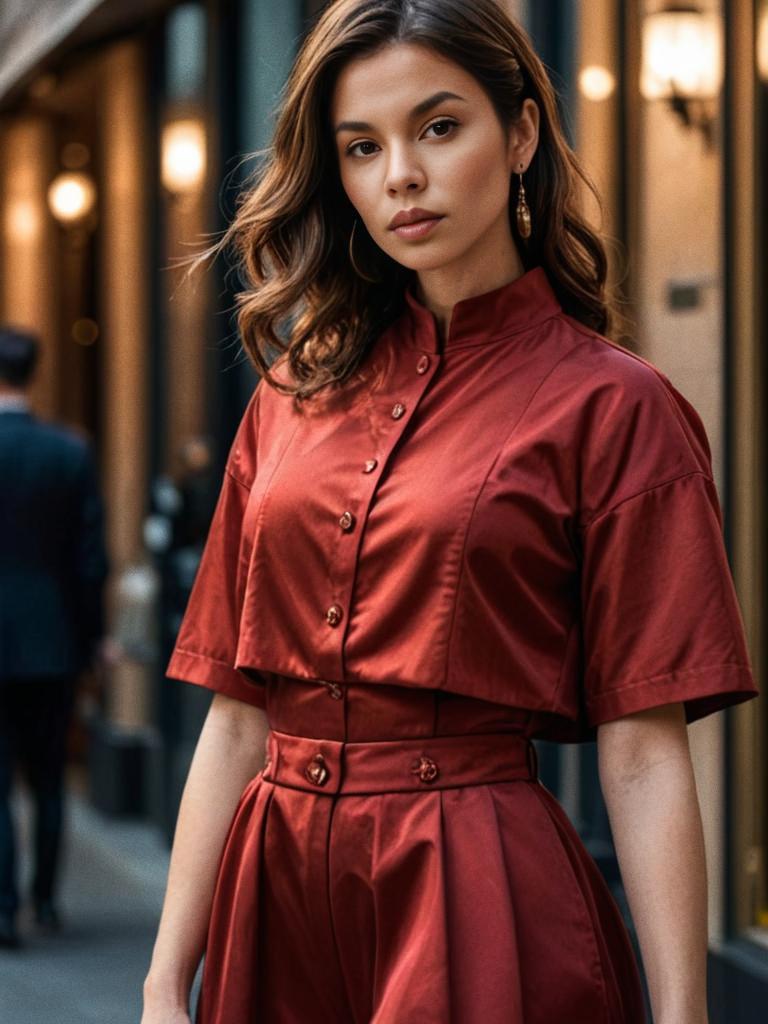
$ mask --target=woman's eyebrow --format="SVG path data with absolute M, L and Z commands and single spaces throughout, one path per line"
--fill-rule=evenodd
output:
M 467 102 L 464 98 L 454 93 L 447 90 L 442 90 L 417 104 L 410 112 L 409 117 L 410 119 L 425 113 L 442 102 L 449 99 L 458 100 L 462 102 Z M 373 126 L 370 123 L 362 121 L 343 121 L 336 126 L 334 134 L 337 134 L 345 130 L 356 131 L 361 131 L 372 130 Z

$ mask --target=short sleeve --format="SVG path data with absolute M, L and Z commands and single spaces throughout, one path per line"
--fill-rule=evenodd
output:
M 758 695 L 750 664 L 742 618 L 724 544 L 722 513 L 712 472 L 710 447 L 702 421 L 693 406 L 649 363 L 632 372 L 638 386 L 632 395 L 614 403 L 614 420 L 601 431 L 602 439 L 583 458 L 586 516 L 579 526 L 584 697 L 589 724 L 593 726 L 648 708 L 683 701 L 687 723 Z M 596 508 L 596 495 L 604 504 Z
M 166 676 L 209 688 L 260 707 L 265 707 L 264 689 L 234 667 L 238 643 L 239 627 L 248 563 L 242 556 L 244 517 L 256 469 L 256 445 L 260 381 L 242 418 L 229 452 L 219 494 L 203 551 L 171 657 L 166 669 Z

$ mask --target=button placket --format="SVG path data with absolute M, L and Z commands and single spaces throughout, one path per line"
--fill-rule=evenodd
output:
M 350 540 L 332 544 L 329 553 L 329 581 L 331 602 L 325 610 L 327 633 L 326 657 L 319 662 L 325 672 L 343 679 L 344 667 L 343 648 L 346 630 L 338 628 L 351 611 L 355 582 L 358 553 L 364 530 L 357 527 L 363 524 L 375 496 L 381 472 L 424 393 L 439 363 L 439 355 L 432 356 L 400 350 L 394 355 L 396 368 L 388 387 L 389 405 L 386 397 L 373 415 L 377 418 L 383 415 L 393 425 L 397 420 L 397 428 L 389 431 L 379 419 L 376 430 L 361 432 L 361 436 L 376 437 L 380 446 L 376 454 L 361 460 L 360 473 L 370 481 L 370 486 L 351 490 L 347 495 L 348 507 L 336 513 L 338 528 Z M 343 699 L 343 694 L 337 684 L 326 684 L 332 699 Z M 337 633 L 338 643 L 332 640 L 331 630 Z

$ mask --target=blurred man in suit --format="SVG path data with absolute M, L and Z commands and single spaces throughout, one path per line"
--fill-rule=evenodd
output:
M 31 412 L 26 393 L 38 356 L 38 340 L 27 332 L 0 326 L 0 946 L 18 947 L 17 915 L 20 905 L 16 874 L 16 843 L 10 802 L 15 763 L 23 766 L 34 802 L 34 869 L 31 898 L 38 927 L 55 930 L 60 923 L 54 894 L 63 826 L 64 780 L 68 734 L 79 674 L 96 661 L 103 632 L 103 586 L 109 569 L 103 534 L 103 510 L 90 443 L 73 430 L 43 422 Z

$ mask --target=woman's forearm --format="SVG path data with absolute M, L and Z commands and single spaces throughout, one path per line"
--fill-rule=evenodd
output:
M 704 837 L 692 763 L 687 748 L 665 753 L 658 760 L 636 766 L 634 770 L 612 770 L 609 760 L 601 764 L 601 785 L 610 819 L 619 864 L 642 955 L 655 1024 L 707 1024 L 706 987 L 706 968 L 708 941 L 707 884 Z
M 247 784 L 264 764 L 267 721 L 262 711 L 216 694 L 198 740 L 180 803 L 170 861 L 166 892 L 150 967 L 145 983 L 145 1002 L 153 999 L 186 1007 L 192 982 L 204 949 L 217 871 L 224 842 L 238 802 Z

